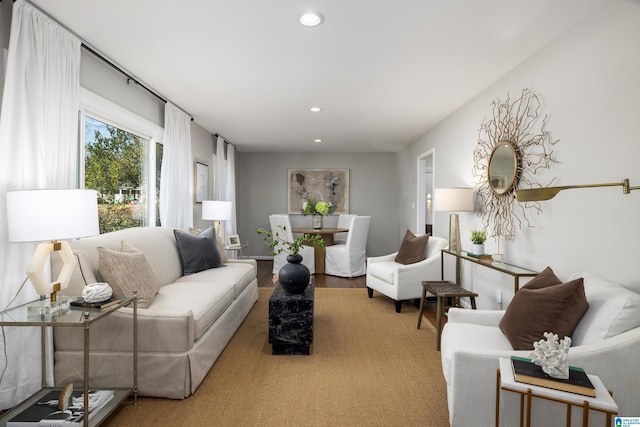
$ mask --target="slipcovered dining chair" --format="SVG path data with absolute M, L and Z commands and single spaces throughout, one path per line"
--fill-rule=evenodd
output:
M 339 214 L 337 223 L 336 228 L 350 229 L 350 227 L 352 218 L 358 216 L 354 214 Z M 348 232 L 344 232 L 340 233 L 334 233 L 334 243 L 337 244 L 346 243 L 347 238 L 348 236 Z
M 290 219 L 288 215 L 284 214 L 273 214 L 269 216 L 270 226 L 275 239 L 275 235 L 277 232 L 281 239 L 290 242 L 294 240 Z M 314 251 L 314 247 L 305 245 L 302 245 L 301 249 L 299 252 L 303 259 L 302 264 L 308 268 L 311 274 L 315 274 Z M 287 263 L 287 257 L 289 254 L 286 250 L 274 256 L 272 274 L 278 274 L 281 267 Z M 277 246 L 273 249 L 277 251 L 280 245 L 275 245 Z
M 429 236 L 427 241 L 426 254 L 423 254 L 423 259 L 407 264 L 405 256 L 398 257 L 399 252 L 403 250 L 405 241 L 410 242 L 414 239 L 424 238 L 428 235 L 415 236 L 408 231 L 400 251 L 391 254 L 378 257 L 372 257 L 367 260 L 366 284 L 369 298 L 373 297 L 374 290 L 394 300 L 396 312 L 400 314 L 402 304 L 404 300 L 420 299 L 422 295 L 422 280 L 441 280 L 441 250 L 448 248 L 448 241 L 444 238 Z
M 350 278 L 364 275 L 366 272 L 366 245 L 371 216 L 354 216 L 351 220 L 347 239 L 345 243 L 331 245 L 326 247 L 325 268 L 325 274 Z

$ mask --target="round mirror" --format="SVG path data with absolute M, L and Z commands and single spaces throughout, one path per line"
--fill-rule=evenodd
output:
M 517 181 L 517 153 L 511 144 L 507 142 L 500 142 L 492 151 L 489 162 L 488 173 L 489 185 L 493 192 L 499 195 L 505 194 L 514 186 Z

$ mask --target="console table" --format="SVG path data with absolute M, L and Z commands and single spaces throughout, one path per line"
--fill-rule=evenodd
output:
M 519 290 L 519 281 L 521 277 L 533 277 L 540 273 L 539 272 L 502 262 L 484 261 L 474 257 L 469 256 L 466 251 L 452 251 L 448 249 L 442 249 L 441 264 L 441 279 L 444 280 L 444 254 L 448 254 L 454 256 L 456 259 L 456 284 L 461 286 L 461 260 L 465 260 L 509 275 L 514 278 L 514 293 Z
M 269 342 L 272 346 L 272 355 L 309 355 L 313 336 L 314 285 L 313 280 L 302 294 L 287 295 L 279 282 L 269 300 Z

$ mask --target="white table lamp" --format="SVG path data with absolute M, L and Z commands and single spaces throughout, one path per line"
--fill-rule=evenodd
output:
M 460 238 L 459 218 L 457 212 L 469 211 L 473 211 L 473 188 L 435 188 L 434 211 L 448 211 L 452 212 L 450 216 L 449 245 L 449 249 L 454 252 L 458 252 L 462 250 Z
M 230 220 L 232 217 L 232 201 L 214 201 L 206 200 L 202 202 L 202 220 L 213 220 L 216 233 L 218 237 L 221 227 L 221 221 L 226 220 Z
M 6 193 L 9 242 L 49 242 L 39 244 L 28 266 L 26 273 L 33 286 L 41 297 L 49 295 L 52 302 L 56 301 L 56 292 L 67 288 L 77 262 L 68 242 L 58 240 L 90 236 L 99 234 L 97 199 L 97 192 L 93 190 L 71 189 L 52 189 L 50 190 L 34 190 L 12 191 Z M 59 251 L 63 264 L 58 278 L 49 283 L 44 268 L 50 254 L 55 251 Z

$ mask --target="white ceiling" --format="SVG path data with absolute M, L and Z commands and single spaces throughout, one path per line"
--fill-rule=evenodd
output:
M 396 151 L 414 140 L 518 64 L 582 18 L 605 0 L 180 0 L 30 0 L 36 5 L 149 87 L 192 115 L 197 123 L 212 133 L 219 133 L 243 151 L 316 151 L 347 152 Z M 296 20 L 306 10 L 317 10 L 326 17 L 323 26 L 305 29 Z M 308 112 L 310 106 L 322 106 L 322 113 Z M 323 143 L 313 143 L 314 138 L 323 138 Z

